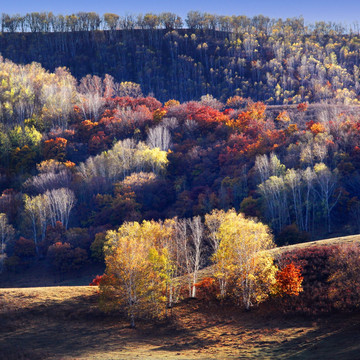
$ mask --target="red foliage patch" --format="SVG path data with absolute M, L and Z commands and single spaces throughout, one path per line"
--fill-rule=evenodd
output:
M 214 278 L 208 277 L 206 277 L 199 282 L 194 285 L 196 288 L 196 298 L 200 300 L 208 301 L 215 300 L 217 296 L 218 292 L 218 287 L 216 283 Z
M 90 286 L 99 286 L 102 279 L 104 275 L 97 275 L 91 282 L 89 285 Z
M 277 272 L 276 277 L 277 284 L 279 293 L 281 296 L 285 295 L 294 296 L 298 296 L 302 289 L 303 276 L 301 274 L 301 267 L 294 264 L 295 263 L 289 263 L 284 268 Z

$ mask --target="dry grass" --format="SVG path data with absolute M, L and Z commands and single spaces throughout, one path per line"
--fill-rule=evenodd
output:
M 157 324 L 139 323 L 137 330 L 130 329 L 127 322 L 115 314 L 110 316 L 101 314 L 97 307 L 97 287 L 66 287 L 11 289 L 0 290 L 0 358 L 8 360 L 17 359 L 84 359 L 241 359 L 255 358 L 260 359 L 356 359 L 360 350 L 360 314 L 335 315 L 319 318 L 283 317 L 274 304 L 265 306 L 250 312 L 243 312 L 237 308 L 203 303 L 193 300 L 185 301 L 174 308 L 171 322 Z
M 320 246 L 339 245 L 343 244 L 360 243 L 360 235 L 351 235 L 349 236 L 332 238 L 321 240 L 314 241 L 292 245 L 280 247 L 276 248 L 272 250 L 271 251 L 277 254 L 284 252 L 300 249 L 308 248 L 316 246 Z
M 276 304 L 268 304 L 250 312 L 244 312 L 237 308 L 209 303 L 205 304 L 194 300 L 185 301 L 174 308 L 171 321 L 158 324 L 139 323 L 137 329 L 130 329 L 127 322 L 118 314 L 105 315 L 100 312 L 97 305 L 97 287 L 76 286 L 72 287 L 57 287 L 0 289 L 0 359 L 9 360 L 21 359 L 25 360 L 46 359 L 97 359 L 101 360 L 120 359 L 312 359 L 358 359 L 360 352 L 360 313 L 346 314 L 335 314 L 317 318 L 283 317 Z M 360 236 L 352 236 L 296 245 L 276 250 L 281 251 L 295 247 L 336 244 L 340 242 L 360 241 Z

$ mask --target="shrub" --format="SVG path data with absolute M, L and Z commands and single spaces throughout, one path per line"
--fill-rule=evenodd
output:
M 293 224 L 286 226 L 280 233 L 277 237 L 276 240 L 277 245 L 281 246 L 284 245 L 301 243 L 310 241 L 310 236 L 307 232 L 299 230 L 296 224 Z
M 51 266 L 57 271 L 63 273 L 68 272 L 74 270 L 79 270 L 87 261 L 87 252 L 83 249 L 77 248 L 73 249 L 69 243 L 64 243 L 58 242 L 48 248 L 47 257 Z
M 27 258 L 34 257 L 36 254 L 35 248 L 35 244 L 33 240 L 30 240 L 23 237 L 21 237 L 15 242 L 14 247 L 14 255 L 20 258 Z
M 72 228 L 68 230 L 65 233 L 66 242 L 68 242 L 73 248 L 77 248 L 77 247 L 88 250 L 90 247 L 90 242 L 91 242 L 89 234 L 87 229 L 79 228 Z
M 219 294 L 219 290 L 216 282 L 214 278 L 210 277 L 206 277 L 194 285 L 196 288 L 196 298 L 200 300 L 209 301 L 214 300 L 216 299 L 218 294 Z
M 90 286 L 99 286 L 102 279 L 104 275 L 97 275 L 91 282 L 89 285 Z

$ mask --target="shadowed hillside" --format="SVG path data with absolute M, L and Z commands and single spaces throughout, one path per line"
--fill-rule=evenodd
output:
M 345 34 L 340 30 L 328 28 L 306 27 L 295 19 L 285 23 L 272 19 L 272 25 L 265 28 L 258 24 L 242 26 L 225 31 L 218 27 L 207 29 L 202 27 L 169 29 L 165 28 L 137 28 L 118 30 L 76 31 L 54 32 L 4 32 L 0 34 L 0 55 L 18 63 L 26 64 L 36 61 L 52 72 L 57 67 L 66 66 L 78 80 L 88 74 L 102 76 L 109 73 L 118 81 L 132 81 L 140 84 L 145 94 L 154 94 L 161 102 L 173 98 L 183 101 L 195 100 L 206 94 L 210 94 L 219 99 L 224 100 L 231 96 L 237 95 L 263 101 L 269 104 L 299 103 L 303 101 L 314 102 L 333 100 L 337 103 L 350 103 L 357 102 L 359 94 L 358 76 L 359 72 L 359 41 L 357 33 Z

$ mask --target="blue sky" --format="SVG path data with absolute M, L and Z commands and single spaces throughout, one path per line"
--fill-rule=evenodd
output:
M 308 23 L 317 20 L 323 20 L 341 22 L 349 24 L 360 19 L 360 1 L 352 0 L 290 0 L 286 1 L 282 0 L 216 0 L 183 0 L 179 1 L 165 0 L 150 1 L 142 0 L 129 1 L 115 0 L 31 0 L 17 0 L 13 1 L 7 0 L 2 0 L 0 6 L 0 11 L 11 14 L 18 13 L 23 14 L 27 12 L 38 11 L 51 11 L 56 14 L 60 13 L 67 14 L 79 11 L 94 11 L 100 14 L 111 12 L 121 15 L 128 13 L 134 14 L 150 12 L 159 13 L 163 11 L 169 11 L 174 12 L 184 17 L 189 10 L 197 10 L 205 12 L 228 15 L 234 14 L 251 16 L 261 14 L 271 17 L 280 17 L 284 18 L 302 15 Z

